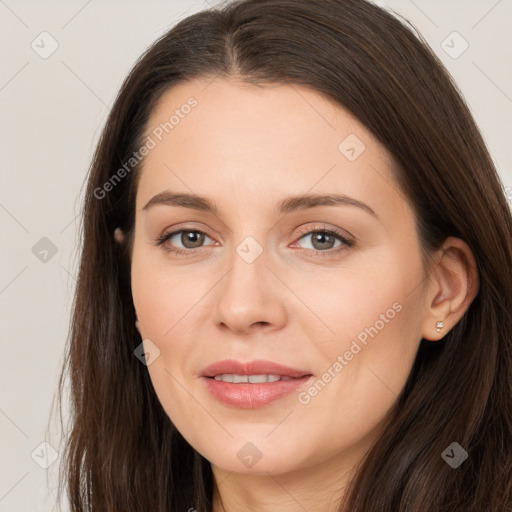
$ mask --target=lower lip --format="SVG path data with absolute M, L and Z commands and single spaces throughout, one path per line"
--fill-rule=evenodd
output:
M 247 409 L 252 409 L 260 407 L 286 396 L 296 391 L 307 383 L 314 376 L 310 375 L 290 380 L 281 380 L 270 383 L 262 383 L 258 384 L 242 383 L 235 384 L 213 379 L 215 378 L 202 377 L 209 392 L 220 402 L 240 408 Z

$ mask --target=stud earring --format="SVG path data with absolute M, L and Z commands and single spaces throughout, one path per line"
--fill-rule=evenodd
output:
M 436 325 L 437 330 L 438 334 L 444 326 L 444 325 L 443 321 L 438 321 Z

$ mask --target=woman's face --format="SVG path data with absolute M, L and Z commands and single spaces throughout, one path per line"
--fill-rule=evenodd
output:
M 219 79 L 181 84 L 166 92 L 153 113 L 146 133 L 147 147 L 136 198 L 136 220 L 131 272 L 133 298 L 149 363 L 147 368 L 156 392 L 168 416 L 191 445 L 216 467 L 239 473 L 280 474 L 317 465 L 337 467 L 361 456 L 383 427 L 385 417 L 407 380 L 421 339 L 425 300 L 425 283 L 413 213 L 394 182 L 391 157 L 374 136 L 347 111 L 307 88 L 287 85 L 256 87 Z M 226 382 L 211 378 L 211 374 L 227 374 L 226 381 L 236 379 L 235 375 L 285 375 L 286 370 L 263 365 L 215 368 L 204 377 L 205 368 L 222 360 L 235 360 L 242 364 L 263 360 L 298 370 L 293 379 L 262 383 Z M 156 240 L 172 233 L 160 246 Z

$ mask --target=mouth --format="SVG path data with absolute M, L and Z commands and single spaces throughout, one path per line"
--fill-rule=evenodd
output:
M 303 376 L 312 375 L 310 371 L 290 367 L 270 361 L 264 360 L 255 360 L 247 362 L 242 362 L 231 359 L 216 362 L 203 369 L 201 376 L 234 383 L 245 383 L 249 382 L 253 383 L 272 382 L 280 380 L 285 380 L 305 377 Z
M 254 409 L 290 395 L 304 387 L 314 378 L 313 374 L 307 371 L 292 368 L 268 361 L 261 360 L 244 363 L 232 360 L 226 360 L 215 363 L 204 369 L 201 377 L 210 396 L 225 405 L 243 409 Z

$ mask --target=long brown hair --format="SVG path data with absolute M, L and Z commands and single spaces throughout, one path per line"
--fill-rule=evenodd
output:
M 253 84 L 297 84 L 319 91 L 353 113 L 393 155 L 397 164 L 396 183 L 414 209 L 425 260 L 450 235 L 463 239 L 475 254 L 481 287 L 464 316 L 438 344 L 423 339 L 408 380 L 391 413 L 392 421 L 358 468 L 344 510 L 351 512 L 503 512 L 512 508 L 512 219 L 503 188 L 484 141 L 456 85 L 428 45 L 399 18 L 365 0 L 238 0 L 191 15 L 174 26 L 142 55 L 123 84 L 105 125 L 90 168 L 80 230 L 83 245 L 66 355 L 59 383 L 59 399 L 66 374 L 70 376 L 71 421 L 62 468 L 72 511 L 163 512 L 212 509 L 213 478 L 210 463 L 187 443 L 166 415 L 152 387 L 147 369 L 133 354 L 141 339 L 136 327 L 130 284 L 130 260 L 134 222 L 138 165 L 114 180 L 116 173 L 142 145 L 144 129 L 157 101 L 171 86 L 196 78 L 236 77 Z M 451 468 L 441 455 L 453 441 L 461 445 L 470 455 L 457 469 Z M 120 226 L 127 235 L 127 244 L 116 244 L 112 233 Z

